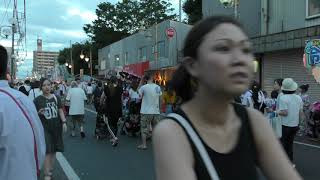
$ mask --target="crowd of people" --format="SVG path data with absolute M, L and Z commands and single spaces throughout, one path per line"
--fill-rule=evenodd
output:
M 147 74 L 142 77 L 137 77 L 126 74 L 115 74 L 104 80 L 93 80 L 86 82 L 76 79 L 70 82 L 52 82 L 47 79 L 31 82 L 27 80 L 23 83 L 14 83 L 6 81 L 7 51 L 0 46 L 0 72 L 0 101 L 5 103 L 0 103 L 0 151 L 0 177 L 6 179 L 36 179 L 42 166 L 45 180 L 51 180 L 56 153 L 64 151 L 63 135 L 68 129 L 67 122 L 69 118 L 72 123 L 70 136 L 77 137 L 77 128 L 82 139 L 86 137 L 86 130 L 84 126 L 85 104 L 93 105 L 97 113 L 94 134 L 98 139 L 109 138 L 112 146 L 117 146 L 119 142 L 118 134 L 141 135 L 141 144 L 136 147 L 141 150 L 147 149 L 147 139 L 153 137 L 154 152 L 157 178 L 179 180 L 190 179 L 257 179 L 258 174 L 256 166 L 260 167 L 264 175 L 269 179 L 301 179 L 295 168 L 293 160 L 293 141 L 296 134 L 316 137 L 318 133 L 315 119 L 320 115 L 320 103 L 311 104 L 310 98 L 307 93 L 309 85 L 300 86 L 291 78 L 274 80 L 274 90 L 268 95 L 257 82 L 251 82 L 253 71 L 251 44 L 241 24 L 232 18 L 215 16 L 201 21 L 193 27 L 186 37 L 183 53 L 183 60 L 171 79 L 164 87 L 154 82 L 153 74 Z M 25 149 L 20 153 L 11 154 L 20 149 Z

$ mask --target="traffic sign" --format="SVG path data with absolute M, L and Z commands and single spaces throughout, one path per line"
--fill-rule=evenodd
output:
M 174 37 L 174 36 L 176 32 L 177 31 L 173 28 L 171 27 L 167 29 L 166 30 L 166 34 L 169 39 L 173 37 Z

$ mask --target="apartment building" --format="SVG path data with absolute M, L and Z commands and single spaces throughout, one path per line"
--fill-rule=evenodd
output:
M 57 60 L 59 53 L 60 52 L 43 51 L 42 48 L 42 41 L 43 40 L 39 39 L 37 41 L 37 50 L 33 52 L 33 72 L 34 74 L 38 74 L 44 77 L 46 77 L 47 71 L 53 69 L 55 65 L 55 61 Z

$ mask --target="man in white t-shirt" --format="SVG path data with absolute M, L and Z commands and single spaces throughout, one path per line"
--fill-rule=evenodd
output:
M 303 116 L 303 103 L 301 97 L 295 94 L 296 91 L 298 87 L 297 83 L 292 80 L 294 79 L 289 78 L 285 79 L 284 78 L 282 85 L 281 90 L 282 88 L 283 95 L 280 96 L 279 101 L 279 107 L 277 111 L 276 112 L 280 117 L 281 115 L 282 127 L 282 133 L 281 142 L 287 154 L 291 161 L 293 161 L 293 144 L 294 138 L 299 128 L 299 124 L 300 120 Z
M 69 101 L 70 101 L 70 105 L 69 114 L 72 118 L 73 126 L 72 134 L 70 134 L 74 137 L 75 136 L 75 132 L 76 124 L 79 124 L 80 128 L 80 134 L 83 139 L 85 136 L 84 130 L 83 127 L 84 113 L 85 115 L 84 107 L 84 103 L 87 99 L 87 98 L 83 89 L 79 88 L 76 82 L 74 80 L 71 84 L 71 89 L 69 89 L 68 94 L 66 100 Z
M 157 84 L 153 83 L 153 80 L 151 76 L 145 76 L 145 77 L 141 79 L 139 91 L 139 95 L 140 95 L 142 99 L 141 110 L 140 109 L 141 117 L 141 132 L 142 144 L 137 147 L 140 149 L 147 149 L 146 139 L 149 134 L 149 126 L 151 122 L 153 126 L 155 125 L 159 122 L 160 118 L 160 96 L 162 95 L 161 88 Z M 142 86 L 141 86 L 145 80 L 148 83 Z

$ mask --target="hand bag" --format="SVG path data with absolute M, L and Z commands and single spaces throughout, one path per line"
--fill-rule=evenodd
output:
M 282 136 L 282 122 L 281 117 L 277 116 L 274 117 L 270 119 L 272 120 L 270 120 L 272 128 L 275 134 L 278 138 L 281 138 Z

